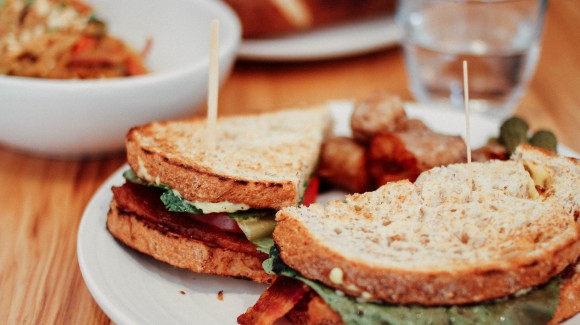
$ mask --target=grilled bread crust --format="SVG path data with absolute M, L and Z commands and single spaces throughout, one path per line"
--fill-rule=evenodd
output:
M 262 265 L 264 258 L 228 249 L 208 245 L 201 241 L 196 240 L 171 232 L 162 232 L 141 221 L 135 214 L 119 209 L 114 199 L 111 203 L 107 219 L 107 228 L 114 237 L 126 245 L 140 252 L 173 266 L 190 270 L 196 273 L 210 274 L 248 279 L 261 283 L 271 283 L 275 277 L 264 272 Z
M 363 1 L 355 0 L 277 0 L 226 0 L 226 3 L 232 7 L 240 19 L 244 37 L 251 38 L 269 37 L 311 29 L 317 27 L 358 19 L 383 13 L 395 12 L 396 0 L 367 0 Z
M 178 191 L 180 195 L 191 201 L 216 202 L 226 201 L 234 203 L 243 203 L 257 209 L 271 208 L 276 209 L 297 204 L 298 198 L 297 183 L 290 181 L 275 182 L 259 181 L 253 181 L 216 174 L 197 166 L 190 165 L 164 155 L 163 150 L 156 152 L 142 148 L 134 138 L 130 138 L 126 146 L 127 150 L 127 159 L 133 170 L 138 170 L 139 163 L 146 168 L 153 175 L 163 180 L 160 182 Z
M 278 224 L 273 235 L 285 263 L 308 278 L 317 280 L 351 295 L 368 299 L 378 299 L 393 303 L 431 305 L 466 304 L 503 297 L 546 282 L 570 265 L 575 263 L 580 255 L 580 224 L 578 220 L 578 185 L 579 180 L 578 161 L 552 155 L 529 147 L 520 149 L 516 154 L 519 160 L 472 165 L 474 190 L 471 196 L 460 196 L 466 190 L 452 185 L 459 183 L 466 184 L 466 168 L 458 165 L 434 169 L 419 177 L 416 184 L 405 182 L 390 183 L 373 192 L 347 197 L 346 202 L 334 201 L 324 207 L 316 204 L 309 207 L 285 208 L 277 213 Z M 524 169 L 525 159 L 535 158 L 546 167 L 550 176 L 546 182 L 543 195 L 534 199 L 527 197 L 531 179 Z M 384 211 L 389 206 L 397 206 L 401 213 L 397 215 L 395 210 Z M 495 182 L 489 179 L 495 174 L 502 175 Z M 492 204 L 486 204 L 487 197 Z
M 287 110 L 257 115 L 227 117 L 218 119 L 216 137 L 217 146 L 214 150 L 207 149 L 205 141 L 207 137 L 205 119 L 197 119 L 151 123 L 131 129 L 126 137 L 127 161 L 138 176 L 152 183 L 161 183 L 179 192 L 182 197 L 190 201 L 243 203 L 257 209 L 278 209 L 298 204 L 306 183 L 315 168 L 322 142 L 329 130 L 331 121 L 328 109 L 324 105 L 309 109 Z

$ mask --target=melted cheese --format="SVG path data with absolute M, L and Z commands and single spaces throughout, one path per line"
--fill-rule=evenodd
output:
M 530 198 L 534 199 L 540 196 L 535 186 L 543 187 L 542 188 L 546 187 L 546 182 L 547 184 L 548 179 L 552 177 L 552 171 L 543 165 L 530 161 L 526 161 L 524 164 L 525 168 L 528 172 L 531 178 L 528 186 L 529 190 Z
M 199 209 L 203 211 L 205 214 L 209 213 L 232 212 L 241 211 L 250 209 L 250 206 L 246 204 L 232 203 L 227 201 L 214 203 L 195 201 L 188 201 L 194 206 Z
M 525 162 L 525 166 L 533 180 L 534 184 L 543 187 L 547 186 L 546 185 L 546 181 L 552 177 L 551 170 L 540 164 L 530 161 Z
M 248 210 L 251 208 L 249 205 L 241 203 L 234 203 L 226 201 L 220 202 L 211 202 L 193 201 L 185 200 L 196 208 L 200 210 L 205 214 L 212 213 L 232 213 L 238 211 L 243 211 Z M 182 197 L 178 190 L 172 189 L 173 194 L 177 196 L 182 198 Z

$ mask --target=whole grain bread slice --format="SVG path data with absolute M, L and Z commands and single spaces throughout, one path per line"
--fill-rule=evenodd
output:
M 189 270 L 198 273 L 210 274 L 248 279 L 261 283 L 271 283 L 275 277 L 263 271 L 262 262 L 266 258 L 240 251 L 209 245 L 201 241 L 189 238 L 180 234 L 171 232 L 163 232 L 149 225 L 133 213 L 118 208 L 117 204 L 114 199 L 111 203 L 107 219 L 107 228 L 114 237 L 126 245 L 140 252 L 173 266 Z
M 217 123 L 216 140 L 217 145 L 214 150 L 208 149 L 206 142 L 208 135 L 204 118 L 174 121 L 155 122 L 133 128 L 128 133 L 126 137 L 127 161 L 138 176 L 152 183 L 160 183 L 168 186 L 176 191 L 184 198 L 190 201 L 244 203 L 253 208 L 270 208 L 278 210 L 283 207 L 298 204 L 306 182 L 314 171 L 318 157 L 321 143 L 330 129 L 331 120 L 329 111 L 325 105 L 308 108 L 284 110 L 256 115 L 235 116 L 219 118 Z
M 440 305 L 473 303 L 501 297 L 544 283 L 576 261 L 580 255 L 580 225 L 577 218 L 580 177 L 577 160 L 561 157 L 530 147 L 520 147 L 511 161 L 451 165 L 433 169 L 422 174 L 414 184 L 407 181 L 390 183 L 373 192 L 348 196 L 345 201 L 333 201 L 324 206 L 317 204 L 307 207 L 290 207 L 279 211 L 276 218 L 278 223 L 273 235 L 284 262 L 308 278 L 318 280 L 353 296 L 405 304 Z M 533 179 L 529 171 L 536 171 Z

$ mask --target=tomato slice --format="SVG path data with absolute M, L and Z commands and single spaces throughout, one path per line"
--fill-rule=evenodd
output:
M 194 214 L 190 214 L 191 218 L 201 223 L 203 223 L 226 232 L 243 233 L 243 232 L 239 227 L 236 221 L 229 217 L 227 213 L 209 213 L 211 214 L 198 215 Z
M 305 191 L 303 197 L 302 204 L 306 206 L 308 206 L 311 204 L 316 202 L 316 200 L 319 188 L 319 179 L 315 177 L 314 177 L 310 179 L 308 186 Z
M 234 219 L 230 218 L 227 213 L 211 213 L 209 214 L 200 215 L 190 214 L 191 218 L 201 223 L 206 224 L 223 231 L 237 233 L 243 233 L 238 224 Z M 312 177 L 304 193 L 303 198 L 302 204 L 307 206 L 315 202 L 316 200 L 319 188 L 319 179 L 315 177 Z

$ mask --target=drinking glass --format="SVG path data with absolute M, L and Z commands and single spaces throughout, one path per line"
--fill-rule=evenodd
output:
M 502 118 L 513 113 L 520 98 L 535 69 L 540 51 L 540 38 L 548 0 L 400 0 L 397 20 L 402 26 L 404 33 L 403 45 L 407 70 L 409 76 L 411 92 L 419 102 L 444 102 L 463 108 L 463 60 L 468 62 L 468 72 L 470 107 L 473 111 L 482 111 Z

